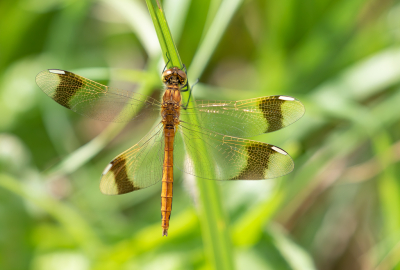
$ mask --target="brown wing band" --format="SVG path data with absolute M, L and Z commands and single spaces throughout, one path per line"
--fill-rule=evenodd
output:
M 283 117 L 282 110 L 281 106 L 285 101 L 274 97 L 274 101 L 272 102 L 271 103 L 271 99 L 266 99 L 262 100 L 259 104 L 259 108 L 263 113 L 264 118 L 267 120 L 268 126 L 265 132 L 266 133 L 278 130 L 282 128 L 283 126 L 283 122 L 282 124 Z
M 84 84 L 83 80 L 73 73 L 64 70 L 65 74 L 66 75 L 58 74 L 60 81 L 56 89 L 55 94 L 53 98 L 56 102 L 69 109 L 71 109 L 69 102 L 78 91 L 79 89 L 83 88 Z M 74 77 L 74 85 L 71 85 L 71 77 Z
M 248 158 L 246 167 L 241 171 L 239 175 L 230 180 L 258 180 L 265 179 L 265 171 L 268 167 L 270 157 L 273 152 L 271 150 L 268 145 L 251 143 L 245 147 L 248 154 Z
M 138 190 L 141 188 L 134 186 L 132 181 L 130 181 L 128 176 L 127 174 L 126 161 L 123 157 L 119 157 L 119 158 L 112 161 L 111 163 L 112 167 L 110 169 L 114 174 L 116 186 L 117 184 L 118 194 L 123 194 Z

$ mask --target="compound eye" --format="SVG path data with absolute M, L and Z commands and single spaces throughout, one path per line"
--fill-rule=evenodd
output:
M 181 82 L 182 83 L 186 82 L 187 78 L 187 76 L 185 72 L 181 70 L 178 69 L 177 71 L 179 78 L 179 79 Z
M 174 72 L 173 69 L 167 69 L 169 70 L 165 70 L 162 74 L 162 81 L 164 81 L 164 83 L 173 72 Z

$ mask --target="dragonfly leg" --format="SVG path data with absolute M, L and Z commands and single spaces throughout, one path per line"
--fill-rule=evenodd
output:
M 188 106 L 192 93 L 194 87 L 199 81 L 199 79 L 197 79 L 195 83 L 194 83 L 190 89 L 189 88 L 187 84 L 186 83 L 186 88 L 188 89 L 184 90 L 181 90 L 181 92 L 184 92 L 189 91 L 189 97 L 187 101 L 186 105 L 182 106 L 183 109 L 186 110 Z
M 189 97 L 187 101 L 186 105 L 182 106 L 183 109 L 186 110 L 191 97 L 192 91 L 194 87 L 199 81 L 199 79 L 198 78 L 191 88 L 189 88 L 189 85 L 187 80 L 186 83 L 182 88 L 180 91 L 183 92 L 185 92 L 189 91 Z M 181 69 L 184 70 L 184 71 L 187 76 L 187 71 L 186 66 L 187 65 L 183 64 Z
M 165 65 L 164 69 L 163 70 L 162 72 L 163 74 L 166 69 L 170 61 L 170 58 L 168 52 L 166 52 L 166 56 L 168 60 L 166 64 Z
M 181 69 L 184 70 L 184 71 L 187 76 L 187 71 L 186 66 L 184 63 Z

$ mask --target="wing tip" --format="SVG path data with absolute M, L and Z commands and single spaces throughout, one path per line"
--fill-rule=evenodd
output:
M 65 75 L 68 71 L 57 69 L 46 69 L 41 71 L 36 75 L 35 80 L 38 86 L 41 88 L 42 82 L 40 81 L 40 77 L 50 73 L 52 74 L 59 75 Z
M 115 195 L 115 192 L 114 192 L 108 187 L 109 179 L 107 176 L 108 171 L 109 172 L 113 165 L 113 162 L 110 162 L 105 168 L 102 173 L 101 175 L 100 184 L 100 190 L 103 194 L 108 195 Z
M 106 182 L 108 181 L 106 179 L 103 174 L 100 181 L 100 183 L 99 188 L 102 194 L 107 195 L 115 195 L 115 192 L 109 192 L 112 190 L 106 186 L 108 186 Z
M 297 99 L 293 98 L 294 97 L 280 95 L 279 97 L 278 95 L 278 99 L 288 101 L 294 101 Z
M 106 167 L 102 173 L 100 181 L 100 190 L 103 194 L 108 195 L 119 195 L 129 193 L 133 191 L 140 190 L 141 188 L 134 185 L 134 184 L 128 177 L 126 172 L 125 161 L 121 164 L 123 164 L 121 168 L 120 163 L 116 163 L 115 159 L 109 163 Z M 119 173 L 123 172 L 122 179 Z M 117 165 L 114 167 L 112 166 Z
M 284 155 L 288 155 L 288 153 L 282 149 L 278 147 L 274 146 L 271 146 L 271 149 L 274 150 L 274 151 Z
M 103 176 L 109 172 L 113 165 L 113 164 L 111 161 L 106 167 L 102 173 L 102 177 Z
M 67 71 L 59 69 L 48 69 L 49 74 L 50 73 L 63 75 L 66 74 Z

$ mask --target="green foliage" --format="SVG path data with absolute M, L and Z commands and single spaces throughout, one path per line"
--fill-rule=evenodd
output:
M 200 79 L 194 90 L 195 99 L 235 100 L 278 94 L 292 95 L 304 102 L 307 112 L 302 119 L 286 129 L 254 139 L 282 147 L 294 158 L 296 167 L 294 172 L 280 179 L 264 181 L 241 181 L 218 183 L 198 180 L 197 186 L 187 175 L 177 172 L 175 176 L 174 206 L 168 238 L 161 237 L 159 186 L 120 196 L 103 196 L 98 189 L 100 175 L 107 163 L 116 155 L 136 143 L 155 122 L 143 120 L 124 125 L 104 123 L 84 118 L 65 109 L 44 95 L 34 82 L 35 75 L 43 69 L 56 68 L 69 70 L 94 80 L 157 97 L 163 92 L 160 77 L 165 62 L 145 0 L 66 1 L 18 0 L 0 2 L 0 269 L 212 269 L 218 267 L 232 268 L 231 261 L 238 269 L 400 269 L 400 181 L 398 164 L 400 155 L 400 2 L 376 0 L 333 1 L 204 0 L 200 1 L 170 0 L 162 2 L 181 62 L 187 65 L 190 83 Z M 215 248 L 227 258 L 216 258 L 210 250 Z M 220 238 L 210 242 L 209 235 Z M 212 214 L 203 207 L 215 210 Z M 225 235 L 214 235 L 222 230 Z

